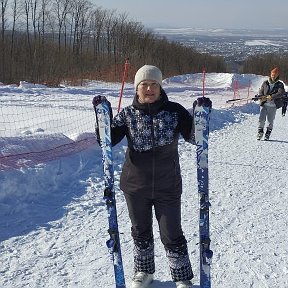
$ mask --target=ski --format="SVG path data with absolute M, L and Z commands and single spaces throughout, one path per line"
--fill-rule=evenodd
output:
M 240 101 L 249 101 L 253 100 L 255 101 L 260 100 L 262 100 L 260 99 L 264 97 L 256 97 L 257 96 L 250 98 L 237 98 L 226 100 L 226 103 L 228 103 Z M 265 97 L 267 96 L 263 96 Z
M 261 95 L 263 96 L 255 95 L 255 97 L 249 98 L 238 98 L 226 100 L 226 103 L 241 101 L 247 101 L 251 100 L 256 101 L 260 100 L 261 101 L 266 100 L 264 99 L 268 96 L 266 95 Z M 281 96 L 283 97 L 280 97 L 280 99 L 285 99 L 285 96 Z
M 199 106 L 196 101 L 194 105 L 195 140 L 196 144 L 197 177 L 199 201 L 199 237 L 200 259 L 200 288 L 210 288 L 211 284 L 210 267 L 213 254 L 212 250 L 210 250 L 209 213 L 209 208 L 211 205 L 209 201 L 209 186 L 208 163 L 208 149 L 209 123 L 211 106 Z
M 233 98 L 235 99 L 230 99 L 225 102 L 227 103 L 239 101 L 248 100 L 250 99 L 245 98 L 247 99 L 243 98 Z
M 108 232 L 110 236 L 109 240 L 106 242 L 109 252 L 111 253 L 114 269 L 115 280 L 116 288 L 125 288 L 125 281 L 123 265 L 121 253 L 120 242 L 118 227 L 116 204 L 114 186 L 114 175 L 113 160 L 110 125 L 111 121 L 111 108 L 110 104 L 106 98 L 101 96 L 96 96 L 92 99 L 96 117 L 96 134 L 99 130 L 99 138 L 102 151 L 102 158 L 104 177 L 105 188 L 104 193 L 104 201 L 105 199 L 108 215 L 108 219 L 109 227 Z

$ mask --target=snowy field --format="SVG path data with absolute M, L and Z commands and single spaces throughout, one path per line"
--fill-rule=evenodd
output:
M 288 116 L 282 117 L 278 110 L 270 141 L 256 141 L 259 104 L 249 101 L 243 101 L 234 105 L 226 104 L 226 100 L 233 98 L 233 84 L 235 80 L 243 86 L 250 85 L 250 96 L 255 96 L 265 76 L 210 73 L 206 75 L 205 94 L 214 103 L 211 118 L 209 161 L 211 216 L 211 247 L 214 252 L 212 268 L 212 288 L 288 288 L 288 268 L 287 211 L 288 195 L 287 191 L 288 159 Z M 103 183 L 101 161 L 101 152 L 96 143 L 81 152 L 30 167 L 0 171 L 0 287 L 43 287 L 56 288 L 60 287 L 107 288 L 115 287 L 112 263 L 105 244 L 108 238 L 107 213 L 103 197 Z M 15 133 L 13 146 L 26 151 L 32 134 L 36 142 L 40 132 L 44 131 L 46 142 L 50 142 L 48 130 L 58 134 L 60 140 L 70 141 L 81 138 L 86 131 L 93 138 L 94 114 L 91 103 L 93 96 L 101 93 L 111 101 L 114 113 L 117 113 L 120 84 L 92 82 L 87 87 L 76 87 L 50 88 L 26 84 L 18 87 L 0 85 L 1 115 L 7 114 L 16 103 L 24 109 L 28 109 L 26 115 L 37 113 L 40 101 L 47 111 L 52 109 L 51 118 L 44 116 L 38 128 L 27 119 L 19 131 L 14 127 Z M 183 180 L 183 229 L 185 233 L 195 276 L 194 287 L 199 288 L 198 203 L 196 172 L 195 147 L 180 140 L 179 149 Z M 130 224 L 123 194 L 119 189 L 119 179 L 127 142 L 123 141 L 114 148 L 115 182 L 118 216 L 126 283 L 129 288 L 132 275 L 133 245 L 130 233 Z M 166 79 L 163 86 L 171 100 L 181 103 L 186 109 L 191 109 L 193 101 L 203 93 L 201 74 L 191 74 Z M 170 279 L 168 264 L 159 236 L 157 224 L 154 220 L 156 263 L 155 280 L 150 288 L 171 288 L 176 286 Z M 56 122 L 54 118 L 63 107 L 73 115 L 73 119 L 63 131 L 50 126 Z M 77 109 L 87 113 L 88 123 L 82 123 L 84 132 L 71 133 L 77 120 Z M 132 84 L 126 84 L 122 106 L 131 104 L 134 92 Z M 7 153 L 11 139 L 0 134 L 0 155 Z M 69 101 L 79 97 L 79 106 L 69 106 Z M 248 97 L 246 88 L 238 92 L 242 98 Z M 3 129 L 5 119 L 0 120 Z

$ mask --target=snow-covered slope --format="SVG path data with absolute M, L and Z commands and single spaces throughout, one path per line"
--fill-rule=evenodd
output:
M 212 271 L 212 287 L 217 288 L 264 288 L 280 288 L 288 287 L 287 205 L 288 198 L 287 189 L 288 155 L 287 117 L 283 117 L 277 112 L 273 133 L 269 142 L 257 141 L 256 136 L 259 106 L 255 103 L 243 102 L 232 107 L 225 103 L 227 99 L 233 98 L 232 82 L 235 78 L 241 83 L 250 83 L 255 94 L 264 77 L 254 75 L 206 74 L 205 93 L 212 99 L 214 108 L 211 115 L 210 152 L 209 156 L 211 208 L 211 246 L 214 252 Z M 34 167 L 0 172 L 0 287 L 57 287 L 114 288 L 113 268 L 105 243 L 108 238 L 107 227 L 107 213 L 103 197 L 103 184 L 101 162 L 101 152 L 97 145 L 93 145 L 84 151 L 46 163 L 40 163 Z M 199 287 L 198 218 L 198 202 L 195 161 L 195 147 L 181 140 L 179 149 L 183 179 L 183 229 L 187 238 L 190 256 L 195 276 L 195 288 Z M 87 103 L 81 109 L 87 105 L 87 111 L 91 111 L 91 99 L 96 92 L 107 96 L 115 112 L 118 103 L 119 85 L 92 83 L 85 88 L 66 87 L 56 91 L 46 87 L 32 87 L 23 82 L 21 87 L 0 86 L 1 95 L 20 95 L 27 102 L 36 100 L 29 96 L 29 89 L 37 89 L 38 93 L 49 94 L 56 101 L 69 100 L 69 94 L 83 98 L 83 94 L 87 95 Z M 114 148 L 117 205 L 127 286 L 129 286 L 133 268 L 132 262 L 133 244 L 130 234 L 130 225 L 125 201 L 118 184 L 125 152 L 126 142 L 124 141 Z M 195 98 L 202 95 L 202 74 L 176 76 L 165 80 L 164 87 L 170 99 L 178 102 L 190 109 Z M 170 278 L 168 265 L 163 246 L 160 242 L 157 224 L 155 219 L 154 226 L 156 257 L 156 273 L 152 288 L 176 287 Z M 132 84 L 127 84 L 123 105 L 130 105 L 134 93 Z M 21 138 L 21 150 L 25 145 L 25 139 Z M 10 109 L 4 103 L 0 109 Z M 0 142 L 5 146 L 8 142 Z

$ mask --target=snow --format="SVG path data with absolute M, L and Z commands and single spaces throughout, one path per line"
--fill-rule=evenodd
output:
M 211 217 L 211 247 L 214 252 L 212 267 L 212 288 L 248 288 L 273 288 L 288 287 L 287 204 L 288 200 L 287 187 L 288 158 L 287 119 L 277 112 L 274 129 L 269 142 L 256 140 L 259 105 L 250 101 L 235 102 L 227 105 L 226 100 L 233 98 L 233 83 L 236 79 L 244 88 L 239 91 L 241 99 L 247 97 L 247 86 L 249 82 L 251 96 L 255 95 L 265 77 L 257 75 L 243 75 L 220 73 L 207 73 L 205 80 L 205 95 L 213 101 L 210 138 L 209 162 Z M 0 171 L 0 287 L 62 287 L 115 288 L 112 263 L 105 243 L 108 238 L 107 227 L 107 212 L 103 198 L 103 178 L 100 149 L 95 142 L 82 150 L 48 162 L 38 162 L 34 165 L 23 165 L 19 168 Z M 36 128 L 24 120 L 25 127 L 9 137 L 1 137 L 1 155 L 7 155 L 12 147 L 20 152 L 30 151 L 31 141 L 42 149 L 53 143 L 69 143 L 92 134 L 94 123 L 83 123 L 85 132 L 60 131 L 54 124 L 54 116 L 64 107 L 76 118 L 78 109 L 86 112 L 90 122 L 95 121 L 91 102 L 93 96 L 100 93 L 108 97 L 116 114 L 120 83 L 91 82 L 85 87 L 73 87 L 65 85 L 61 88 L 53 88 L 22 82 L 20 86 L 13 85 L 0 87 L 1 113 L 9 112 L 14 103 L 29 108 L 34 107 L 33 113 L 41 109 L 39 103 L 52 110 L 50 122 L 47 115 Z M 183 190 L 182 205 L 183 225 L 195 276 L 193 283 L 199 288 L 198 203 L 196 172 L 195 147 L 181 139 L 179 149 L 183 180 Z M 119 181 L 126 145 L 125 139 L 114 148 L 115 185 L 119 225 L 126 282 L 128 288 L 133 271 L 133 244 L 130 234 L 130 224 L 123 194 L 119 189 Z M 193 100 L 202 95 L 202 74 L 190 74 L 165 79 L 164 86 L 169 98 L 191 110 Z M 156 219 L 154 223 L 156 273 L 152 288 L 176 287 L 171 280 L 163 246 L 160 242 Z M 133 86 L 130 82 L 125 87 L 122 106 L 131 104 L 133 96 Z M 79 106 L 69 106 L 69 100 L 79 99 Z M 69 123 L 73 131 L 76 119 Z
M 279 46 L 279 47 L 283 46 L 270 40 L 258 39 L 259 40 L 255 40 L 245 41 L 245 45 L 250 46 L 256 46 L 260 45 L 265 46 Z

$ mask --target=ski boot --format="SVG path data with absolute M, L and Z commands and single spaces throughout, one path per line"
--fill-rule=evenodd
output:
M 267 128 L 264 138 L 265 141 L 268 141 L 270 137 L 270 135 L 272 131 L 272 129 L 268 128 Z
M 258 128 L 257 140 L 261 140 L 264 134 L 264 132 L 263 128 Z
M 134 275 L 132 283 L 131 288 L 144 288 L 148 287 L 153 280 L 153 274 L 151 274 L 144 272 L 138 272 Z
M 193 286 L 191 281 L 187 280 L 183 281 L 177 281 L 176 284 L 176 288 L 192 288 Z

